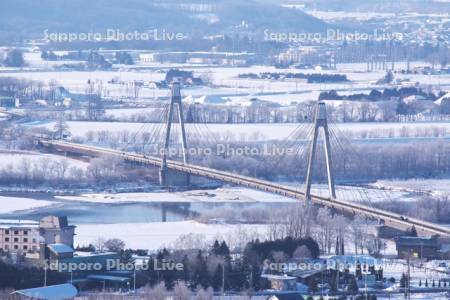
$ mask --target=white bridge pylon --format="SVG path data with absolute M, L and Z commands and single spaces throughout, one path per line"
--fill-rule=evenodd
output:
M 311 191 L 313 170 L 316 154 L 319 133 L 320 129 L 323 129 L 324 135 L 324 145 L 329 191 L 330 195 L 330 199 L 336 199 L 336 194 L 332 160 L 331 151 L 330 135 L 328 126 L 327 117 L 326 104 L 320 100 L 317 104 L 315 113 L 314 132 L 313 139 L 309 155 L 307 172 L 305 196 L 307 213 L 306 234 L 310 235 L 311 205 Z
M 175 109 L 178 108 L 176 113 L 181 129 L 182 152 L 183 156 L 183 161 L 185 164 L 189 164 L 188 154 L 186 133 L 183 115 L 182 99 L 181 95 L 180 86 L 180 82 L 173 82 L 171 86 L 171 98 L 166 124 L 166 129 L 164 149 L 163 155 L 162 162 L 159 175 L 160 183 L 162 185 L 167 185 L 168 181 L 169 174 L 169 170 L 167 166 L 167 156 L 169 152 L 170 141 L 171 129 L 173 122 Z M 189 177 L 187 177 L 185 183 L 189 183 Z

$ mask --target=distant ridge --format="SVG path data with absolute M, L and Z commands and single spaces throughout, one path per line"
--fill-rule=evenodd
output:
M 181 3 L 177 1 L 132 0 L 0 0 L 0 39 L 17 40 L 25 38 L 37 38 L 43 36 L 43 32 L 47 29 L 51 32 L 77 32 L 104 31 L 109 28 L 124 30 L 143 30 L 156 28 L 185 33 L 190 36 L 199 36 L 249 31 L 253 34 L 262 36 L 262 32 L 266 29 L 283 32 L 323 32 L 328 27 L 326 23 L 302 12 L 282 7 L 278 5 L 252 0 L 229 0 L 201 1 L 187 0 Z

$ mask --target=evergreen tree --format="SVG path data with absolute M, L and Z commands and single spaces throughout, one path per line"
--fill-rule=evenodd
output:
M 192 284 L 195 286 L 201 286 L 206 289 L 209 285 L 210 279 L 209 281 L 209 276 L 208 274 L 206 261 L 201 250 L 199 250 L 199 251 L 196 258 L 195 267 L 195 272 L 194 270 L 193 275 Z
M 220 246 L 219 249 L 219 254 L 225 257 L 225 258 L 229 258 L 231 253 L 228 246 L 227 245 L 225 241 L 223 241 Z
M 187 255 L 184 255 L 182 262 L 183 266 L 183 280 L 187 283 L 191 282 L 190 281 L 190 275 L 191 269 L 189 263 L 189 259 Z
M 222 286 L 223 268 L 222 264 L 219 264 L 216 269 L 213 276 L 212 281 L 211 279 L 212 287 L 216 290 L 221 290 Z
M 25 65 L 25 61 L 23 56 L 23 52 L 21 50 L 17 49 L 13 49 L 9 51 L 8 51 L 4 62 L 6 66 L 13 67 L 22 67 Z
M 407 286 L 407 278 L 405 274 L 403 272 L 400 280 L 400 287 L 402 288 L 406 288 Z
M 359 279 L 357 280 L 361 280 L 362 278 L 362 274 L 361 265 L 359 261 L 359 259 L 356 264 L 355 276 Z
M 220 245 L 218 241 L 216 240 L 214 243 L 213 248 L 212 246 L 211 254 L 218 255 L 220 255 Z
M 359 290 L 356 279 L 355 277 L 352 277 L 348 286 L 348 291 L 354 294 L 358 293 Z

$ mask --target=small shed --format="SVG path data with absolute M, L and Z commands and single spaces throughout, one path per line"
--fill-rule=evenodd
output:
M 432 259 L 439 258 L 439 254 L 440 246 L 439 241 L 437 237 L 432 237 L 428 238 L 424 237 L 417 237 L 403 236 L 396 239 L 396 248 L 398 253 L 398 257 L 405 259 L 409 256 L 413 257 L 418 258 Z
M 50 244 L 46 247 L 49 249 L 50 258 L 53 259 L 62 259 L 73 258 L 73 255 L 74 251 L 72 248 L 65 244 L 60 243 L 56 243 L 54 244 Z

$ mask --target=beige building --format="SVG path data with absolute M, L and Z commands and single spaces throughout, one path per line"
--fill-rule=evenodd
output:
M 39 227 L 37 222 L 31 221 L 22 221 L 6 220 L 4 221 L 0 221 L 0 250 L 7 252 L 35 253 L 39 251 L 39 244 L 41 240 L 39 233 Z
M 74 236 L 75 232 L 75 226 L 71 225 L 68 225 L 67 217 L 48 216 L 43 218 L 38 222 L 32 221 L 10 220 L 0 220 L 0 250 L 4 252 L 20 253 L 24 254 L 29 253 L 39 253 L 41 245 L 46 245 L 60 243 L 73 247 Z

